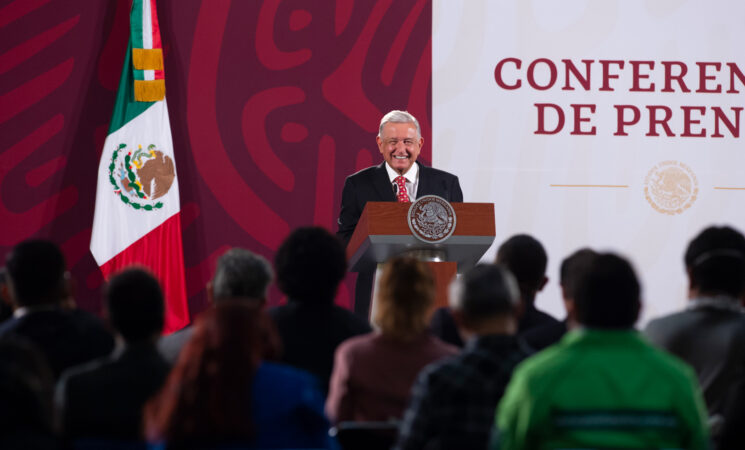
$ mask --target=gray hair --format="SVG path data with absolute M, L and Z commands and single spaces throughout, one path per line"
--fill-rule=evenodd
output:
M 475 320 L 506 314 L 512 314 L 520 299 L 519 289 L 516 279 L 509 270 L 502 266 L 495 264 L 480 264 L 470 270 L 451 284 L 450 289 L 450 305 L 453 310 L 460 311 L 465 318 Z
M 416 128 L 417 138 L 421 138 L 421 131 L 419 123 L 417 119 L 407 111 L 393 110 L 383 116 L 380 123 L 378 136 L 382 138 L 382 134 L 385 123 L 413 123 Z
M 232 248 L 223 254 L 218 260 L 212 285 L 214 301 L 218 301 L 222 299 L 244 297 L 258 299 L 265 299 L 268 287 L 273 277 L 272 268 L 268 261 L 263 257 L 241 248 Z

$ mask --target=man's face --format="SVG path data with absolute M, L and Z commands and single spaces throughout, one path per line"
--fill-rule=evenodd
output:
M 393 123 L 389 122 L 384 125 L 381 135 L 377 137 L 377 143 L 380 151 L 388 165 L 402 175 L 409 170 L 416 160 L 420 152 L 423 141 L 423 138 L 417 137 L 416 128 L 414 123 Z

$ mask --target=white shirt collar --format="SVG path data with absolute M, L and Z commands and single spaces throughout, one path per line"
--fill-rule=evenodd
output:
M 411 183 L 415 183 L 417 179 L 418 175 L 418 165 L 415 161 L 408 171 L 403 175 L 406 179 L 407 182 Z M 394 181 L 400 174 L 390 167 L 386 161 L 385 167 L 389 177 L 390 182 L 393 183 Z
M 689 302 L 686 309 L 693 310 L 708 308 L 720 310 L 726 310 L 741 313 L 745 313 L 745 309 L 741 305 L 738 299 L 724 295 L 720 295 L 718 296 L 703 296 L 692 299 Z

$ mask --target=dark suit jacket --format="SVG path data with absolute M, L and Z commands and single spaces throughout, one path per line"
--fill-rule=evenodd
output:
M 21 317 L 9 319 L 0 326 L 0 337 L 17 335 L 29 340 L 39 348 L 45 356 L 56 379 L 66 369 L 109 354 L 114 348 L 114 339 L 98 318 L 82 310 L 75 310 L 71 311 L 57 308 L 36 311 L 32 311 Z
M 547 314 L 536 309 L 534 305 L 530 304 L 526 308 L 523 316 L 518 323 L 518 335 L 533 351 L 538 351 L 559 341 L 567 331 L 566 321 L 559 321 Z M 460 348 L 465 347 L 449 307 L 441 307 L 434 311 L 430 321 L 430 329 L 433 334 L 445 342 Z
M 440 307 L 434 311 L 431 318 L 429 327 L 432 334 L 447 343 L 460 348 L 464 348 L 464 343 L 449 307 Z
M 185 344 L 190 340 L 194 332 L 193 324 L 188 326 L 169 335 L 163 336 L 158 341 L 157 346 L 160 353 L 167 362 L 171 365 L 175 365 Z
M 64 373 L 57 387 L 56 402 L 65 435 L 72 439 L 90 437 L 126 440 L 136 440 L 141 438 L 141 427 L 142 409 L 146 401 L 159 390 L 168 375 L 170 367 L 158 352 L 154 344 L 146 342 L 128 346 L 109 357 L 99 359 L 82 366 L 76 367 Z
M 560 322 L 557 319 L 550 315 L 536 308 L 533 302 L 525 304 L 523 313 L 518 322 L 518 334 L 521 335 L 527 331 L 539 327 L 554 326 Z
M 547 323 L 530 328 L 523 332 L 519 335 L 534 351 L 540 351 L 551 345 L 558 343 L 568 330 L 567 321 L 566 319 L 562 321 L 548 321 Z
M 338 220 L 338 228 L 337 235 L 347 244 L 352 235 L 366 203 L 370 201 L 388 201 L 395 202 L 396 198 L 385 167 L 385 161 L 379 165 L 367 168 L 347 177 L 342 194 L 342 201 L 340 214 Z M 437 195 L 450 202 L 463 202 L 463 196 L 457 176 L 444 171 L 425 166 L 417 162 L 419 169 L 419 178 L 417 190 L 417 198 L 427 195 Z
M 678 312 L 650 321 L 643 332 L 653 343 L 675 355 L 691 365 L 697 374 L 710 415 L 722 414 L 738 387 L 745 379 L 745 315 L 739 312 L 708 307 L 704 307 Z
M 348 338 L 362 334 L 370 333 L 371 329 L 368 322 L 345 309 L 332 304 L 317 304 L 291 300 L 286 305 L 270 309 L 269 313 L 276 325 L 282 341 L 283 349 L 282 362 L 307 371 L 318 377 L 324 395 L 326 394 L 332 371 L 334 354 L 339 344 Z

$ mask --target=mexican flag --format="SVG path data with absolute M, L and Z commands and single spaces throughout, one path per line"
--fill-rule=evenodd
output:
M 94 218 L 90 249 L 105 278 L 130 265 L 145 266 L 161 281 L 166 301 L 166 315 L 165 332 L 175 331 L 188 324 L 180 215 L 179 191 L 165 91 L 162 48 L 156 10 L 156 0 L 133 0 L 130 18 L 130 36 L 112 118 L 99 165 Z

